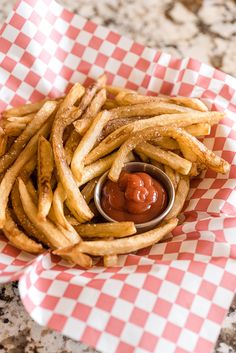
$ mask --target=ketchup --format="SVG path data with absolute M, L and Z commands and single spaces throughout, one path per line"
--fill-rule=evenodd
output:
M 167 193 L 162 184 L 153 178 L 149 174 L 142 172 L 134 173 L 130 173 L 123 171 L 120 176 L 118 182 L 114 182 L 107 180 L 102 190 L 101 205 L 106 214 L 115 220 L 120 221 L 132 221 L 137 224 L 144 223 L 149 221 L 156 217 L 164 211 L 167 205 Z

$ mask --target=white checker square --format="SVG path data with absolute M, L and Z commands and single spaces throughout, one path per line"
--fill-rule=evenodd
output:
M 128 321 L 129 318 L 133 309 L 133 304 L 126 301 L 122 299 L 118 298 L 117 299 L 112 308 L 112 316 L 113 316 L 124 321 Z
M 59 17 L 58 17 L 54 24 L 54 29 L 61 34 L 64 35 L 67 31 L 69 27 L 69 24 Z
M 86 287 L 85 286 L 80 294 L 79 301 L 83 304 L 85 304 L 92 307 L 93 305 L 94 307 L 99 297 L 100 293 L 98 290 L 92 288 Z
M 164 338 L 160 338 L 157 344 L 156 349 L 156 353 L 174 353 L 176 348 L 176 345 L 168 340 Z
M 183 328 L 179 336 L 177 343 L 178 346 L 184 349 L 189 352 L 194 352 L 194 349 L 196 345 L 198 339 L 198 335 L 191 331 L 187 329 Z
M 31 311 L 30 315 L 39 325 L 44 326 L 45 326 L 45 322 L 46 324 L 50 319 L 52 314 L 51 310 L 48 310 L 38 306 L 37 306 Z
M 165 74 L 165 78 L 163 78 L 167 81 L 171 82 L 175 81 L 176 77 L 177 78 L 179 74 L 179 72 L 173 69 L 169 68 L 167 68 Z
M 102 352 L 107 352 L 111 353 L 116 352 L 116 350 L 118 346 L 120 341 L 119 338 L 115 337 L 115 336 L 105 332 L 103 332 L 99 338 L 97 345 L 98 349 Z
M 26 19 L 28 19 L 30 16 L 33 10 L 33 8 L 25 2 L 21 1 L 23 2 L 20 2 L 17 8 L 17 12 L 18 14 Z
M 161 286 L 159 292 L 158 296 L 166 300 L 167 300 L 172 303 L 174 303 L 176 300 L 179 293 L 180 287 L 170 282 L 164 281 Z
M 82 337 L 85 327 L 85 323 L 72 317 L 68 317 L 65 324 L 63 328 L 63 334 L 67 336 L 71 337 L 72 333 L 76 330 L 78 332 L 79 332 L 80 337 Z
M 157 93 L 157 95 L 160 91 L 161 85 L 162 87 L 163 82 L 162 80 L 156 77 L 154 77 L 152 76 L 149 82 L 148 89 L 149 90 L 150 90 Z
M 188 267 L 189 267 L 190 261 L 188 260 L 177 260 L 179 261 L 175 261 L 171 263 L 171 267 L 179 269 L 183 271 L 187 271 Z
M 79 82 L 84 83 L 85 79 L 86 81 L 87 75 L 84 74 L 77 71 L 74 71 L 71 77 L 71 82 Z M 63 90 L 61 89 L 60 89 L 61 91 Z
M 52 1 L 51 3 L 50 1 L 49 7 L 50 11 L 56 16 L 60 16 L 61 12 L 61 8 L 60 4 L 54 1 Z
M 67 282 L 61 281 L 54 279 L 51 284 L 47 292 L 48 295 L 57 296 L 55 297 L 60 297 L 65 291 L 66 290 L 68 285 Z
M 208 265 L 205 271 L 204 275 L 204 279 L 210 282 L 211 283 L 215 283 L 213 284 L 218 285 L 218 283 L 220 283 L 222 277 L 224 272 L 224 270 L 218 266 L 216 266 L 212 264 L 208 264 Z
M 212 67 L 204 63 L 201 63 L 201 66 L 199 72 L 200 74 L 207 77 L 212 78 L 214 74 L 215 68 Z
M 95 29 L 94 35 L 95 35 L 100 38 L 103 39 L 107 38 L 107 37 L 110 32 L 110 30 L 108 28 L 100 26 L 96 26 L 98 27 Z M 110 44 L 112 44 L 111 42 Z
M 12 44 L 7 54 L 9 57 L 13 58 L 14 61 L 17 58 L 23 57 L 21 56 L 24 54 L 24 50 L 16 45 L 14 44 Z
M 42 17 L 46 16 L 45 15 L 48 11 L 48 7 L 46 3 L 44 2 L 36 2 L 34 6 L 34 9 L 37 14 Z
M 76 69 L 78 65 L 78 61 L 76 56 L 72 54 L 68 54 L 68 55 L 65 60 L 64 63 L 67 66 L 71 69 L 73 70 L 77 70 Z
M 14 42 L 19 34 L 19 30 L 18 30 L 14 27 L 9 24 L 10 25 L 6 26 L 1 36 L 6 39 L 9 40 L 10 37 L 12 43 L 13 42 Z
M 135 305 L 136 306 L 148 312 L 151 312 L 156 301 L 156 295 L 151 292 L 147 291 L 143 289 L 140 289 L 136 298 Z
M 100 76 L 104 73 L 104 69 L 103 68 L 96 65 L 92 65 L 92 66 L 89 72 L 89 76 L 94 78 L 95 79 Z
M 102 292 L 107 294 L 111 294 L 111 293 L 116 297 L 118 297 L 122 289 L 123 285 L 124 284 L 120 281 L 119 281 L 112 279 L 107 280 L 109 281 L 105 281 L 104 286 L 103 284 Z
M 107 62 L 106 65 L 106 70 L 114 74 L 116 74 L 117 73 L 119 69 L 121 64 L 120 63 L 119 61 L 111 57 L 110 57 Z
M 150 255 L 160 255 L 164 253 L 166 246 L 166 244 L 164 243 L 160 243 L 156 244 L 152 247 L 150 251 Z
M 232 292 L 226 289 L 219 286 L 216 289 L 214 296 L 212 299 L 213 303 L 220 307 L 227 309 L 228 309 L 229 306 L 233 298 L 233 296 Z M 224 300 L 221 299 L 224 298 Z M 234 265 L 235 267 L 235 264 Z
M 84 27 L 85 23 L 86 24 L 87 21 L 88 20 L 79 15 L 77 15 L 75 16 L 70 20 L 70 24 L 73 26 L 80 28 Z M 54 7 L 53 8 L 54 10 Z
M 95 328 L 96 330 L 99 326 L 99 330 L 105 330 L 105 326 L 106 327 L 109 320 L 110 314 L 98 308 L 94 307 L 91 311 L 87 322 L 88 325 Z
M 139 59 L 139 57 L 133 53 L 131 52 L 127 52 L 122 61 L 122 63 L 123 63 L 133 68 L 136 64 Z
M 89 63 L 94 64 L 95 62 L 95 60 L 97 56 L 97 51 L 89 47 L 87 47 L 84 52 L 83 56 L 83 60 L 84 60 Z
M 40 59 L 36 59 L 33 64 L 31 69 L 36 72 L 40 73 L 40 76 L 43 76 L 45 73 L 48 67 L 47 68 L 47 64 L 46 64 L 42 61 Z
M 35 287 L 32 284 L 31 286 L 28 290 L 28 295 L 31 299 L 35 305 L 39 306 L 44 298 L 45 297 L 45 293 L 44 293 L 40 291 Z
M 27 51 L 31 53 L 31 52 L 34 53 L 34 54 L 37 58 L 40 54 L 42 50 L 42 48 L 40 44 L 38 43 L 33 39 L 29 42 L 29 43 L 27 47 Z
M 67 86 L 68 85 L 68 81 L 63 78 L 62 77 L 58 75 L 54 81 L 53 86 L 57 88 L 59 90 L 63 92 Z
M 171 57 L 169 54 L 165 53 L 161 53 L 160 57 L 158 59 L 158 64 L 162 66 L 168 67 Z
M 78 43 L 83 44 L 81 45 L 87 46 L 89 43 L 92 37 L 92 34 L 91 34 L 87 32 L 82 30 L 79 34 L 77 38 Z
M 70 316 L 75 308 L 76 301 L 68 298 L 63 298 L 62 296 L 58 302 L 54 310 L 55 313 L 64 315 L 69 316 Z
M 186 309 L 177 304 L 173 304 L 173 306 L 172 306 L 168 316 L 168 321 L 169 321 L 178 326 L 183 327 L 185 324 L 188 317 L 189 311 Z
M 146 278 L 146 274 L 142 273 L 135 273 L 135 272 L 133 273 L 126 278 L 125 283 L 135 287 L 138 288 L 142 288 L 144 282 Z
M 216 243 L 215 242 L 213 249 L 212 256 L 215 257 L 226 257 L 226 258 L 230 257 L 230 244 Z
M 109 42 L 105 41 L 104 40 L 99 49 L 100 54 L 101 53 L 102 53 L 107 56 L 111 56 L 114 51 L 116 47 L 115 45 Z
M 58 74 L 60 74 L 60 72 L 62 68 L 62 62 L 57 59 L 56 57 L 52 56 L 49 63 L 48 67 L 55 73 Z M 64 78 L 63 80 L 65 81 Z
M 220 330 L 220 326 L 218 323 L 214 323 L 214 322 L 207 319 L 206 319 L 203 324 L 199 333 L 200 336 L 205 339 L 213 343 L 215 343 L 217 340 Z
M 158 315 L 156 315 L 152 313 L 150 313 L 146 322 L 144 329 L 152 334 L 160 337 L 162 335 L 166 325 L 167 321 L 167 320 Z
M 74 46 L 74 41 L 65 36 L 61 38 L 60 43 L 60 47 L 66 52 L 71 52 L 71 51 Z
M 197 81 L 198 77 L 198 73 L 194 71 L 187 69 L 186 69 L 183 76 L 182 81 L 183 82 L 190 84 L 195 84 Z
M 15 94 L 15 92 L 9 89 L 5 86 L 4 85 L 1 89 L 1 99 L 7 102 L 11 101 Z M 3 261 L 3 262 L 4 264 L 4 260 L 2 260 L 2 259 L 3 254 L 1 254 L 1 261 Z
M 58 48 L 58 43 L 56 43 L 52 40 L 50 38 L 46 38 L 48 39 L 46 40 L 43 47 L 45 51 L 46 50 L 50 55 L 51 56 L 53 56 Z
M 33 38 L 37 31 L 38 31 L 38 27 L 36 25 L 29 21 L 25 22 L 21 30 L 21 32 L 28 36 L 28 37 Z M 32 53 L 36 54 L 33 52 L 32 52 Z
M 145 74 L 140 71 L 135 68 L 133 68 L 129 76 L 129 81 L 130 81 L 134 83 L 139 86 L 140 86 L 144 79 L 145 75 Z
M 190 273 L 186 272 L 182 280 L 181 285 L 182 288 L 192 293 L 197 293 L 199 288 L 201 284 L 201 279 L 200 277 L 195 275 L 192 273 Z
M 126 87 L 125 86 L 127 82 L 127 79 L 124 78 L 120 76 L 116 76 L 113 82 L 113 85 L 117 85 L 122 87 Z M 115 74 L 116 73 L 112 70 L 111 72 Z
M 130 39 L 125 37 L 121 37 L 118 43 L 117 44 L 119 48 L 123 49 L 128 52 L 133 44 L 133 41 Z
M 142 51 L 141 57 L 147 60 L 148 61 L 152 62 L 152 66 L 154 64 L 153 62 L 156 55 L 156 50 L 153 49 L 148 47 L 144 47 L 146 48 L 143 48 L 143 53 Z
M 209 310 L 211 306 L 211 302 L 208 300 L 204 298 L 199 296 L 200 295 L 196 295 L 193 300 L 193 301 L 190 311 L 191 309 L 191 312 L 201 317 L 206 318 L 208 314 Z
M 143 332 L 143 328 L 137 326 L 131 323 L 127 322 L 121 334 L 120 339 L 125 342 L 133 346 L 137 346 L 142 336 Z

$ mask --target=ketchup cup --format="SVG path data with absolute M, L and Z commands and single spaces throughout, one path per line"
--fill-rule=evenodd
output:
M 167 205 L 163 212 L 156 217 L 149 221 L 144 223 L 135 223 L 138 232 L 142 231 L 146 231 L 154 228 L 157 224 L 161 222 L 165 216 L 169 213 L 173 205 L 175 197 L 175 192 L 174 187 L 170 179 L 162 170 L 157 167 L 150 164 L 139 162 L 132 162 L 126 164 L 122 170 L 131 173 L 144 172 L 148 174 L 155 179 L 161 183 L 165 189 L 167 193 L 168 199 Z M 95 188 L 94 194 L 94 198 L 95 204 L 100 214 L 106 219 L 111 222 L 117 222 L 116 220 L 107 215 L 101 205 L 101 199 L 103 186 L 107 179 L 109 172 L 105 172 L 99 179 Z

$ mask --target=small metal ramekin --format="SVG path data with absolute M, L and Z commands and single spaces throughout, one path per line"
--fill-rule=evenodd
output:
M 158 181 L 162 183 L 167 192 L 168 198 L 168 202 L 167 206 L 163 212 L 155 218 L 147 222 L 143 223 L 135 224 L 138 231 L 146 231 L 155 227 L 170 211 L 173 205 L 175 197 L 175 192 L 174 187 L 170 179 L 162 170 L 157 167 L 150 164 L 139 162 L 126 163 L 123 169 L 124 171 L 131 172 L 145 172 L 151 176 Z M 106 181 L 109 172 L 106 172 L 101 176 L 96 185 L 94 192 L 94 201 L 97 208 L 100 214 L 106 219 L 111 222 L 118 222 L 107 215 L 101 206 L 101 195 L 103 186 Z

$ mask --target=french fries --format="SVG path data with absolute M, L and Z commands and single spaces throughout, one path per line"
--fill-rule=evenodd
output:
M 49 212 L 51 207 L 53 197 L 53 193 L 51 187 L 51 180 L 52 174 L 54 167 L 54 163 L 52 149 L 50 143 L 41 135 L 38 140 L 38 176 L 37 174 L 38 180 L 38 215 L 40 219 L 45 219 Z
M 224 113 L 209 111 L 203 102 L 197 98 L 157 96 L 157 97 L 146 96 L 127 89 L 106 85 L 105 74 L 87 88 L 76 82 L 67 95 L 61 98 L 52 100 L 46 98 L 42 101 L 3 111 L 0 132 L 0 227 L 8 240 L 19 249 L 35 254 L 40 254 L 48 247 L 68 261 L 84 268 L 90 268 L 93 264 L 93 257 L 101 256 L 106 267 L 119 265 L 119 255 L 130 253 L 159 242 L 178 225 L 178 217 L 188 197 L 191 178 L 198 176 L 205 168 L 210 168 L 216 172 L 225 173 L 229 172 L 229 163 L 210 151 L 197 137 L 210 134 L 212 125 L 216 124 L 224 117 Z M 140 161 L 150 163 L 164 171 L 171 181 L 175 189 L 175 198 L 172 208 L 159 225 L 144 233 L 137 232 L 134 222 L 105 222 L 101 217 L 93 199 L 96 185 L 100 176 L 107 171 L 109 180 L 117 182 L 125 162 Z M 107 183 L 107 190 L 115 185 Z M 116 206 L 116 193 L 114 198 Z

